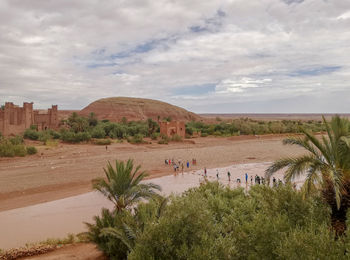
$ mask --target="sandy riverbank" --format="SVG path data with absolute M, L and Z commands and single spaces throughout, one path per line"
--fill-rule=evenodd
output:
M 152 178 L 172 174 L 172 168 L 164 164 L 164 158 L 172 158 L 186 160 L 195 157 L 197 161 L 197 166 L 191 166 L 189 170 L 228 166 L 234 164 L 271 161 L 284 156 L 302 153 L 303 151 L 295 147 L 283 147 L 281 141 L 284 136 L 265 136 L 261 137 L 247 136 L 226 138 L 197 138 L 181 143 L 172 143 L 168 145 L 151 144 L 133 145 L 126 143 L 117 143 L 109 146 L 107 152 L 104 146 L 99 146 L 88 144 L 71 145 L 65 144 L 60 144 L 56 147 L 52 148 L 41 146 L 37 155 L 21 158 L 0 158 L 0 211 L 22 207 L 59 199 L 84 193 L 91 191 L 91 180 L 104 175 L 103 170 L 108 161 L 134 159 L 136 165 L 141 164 L 143 170 L 147 170 Z

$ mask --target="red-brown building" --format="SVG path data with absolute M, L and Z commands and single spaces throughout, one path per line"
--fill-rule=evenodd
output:
M 32 125 L 36 126 L 38 130 L 53 129 L 57 129 L 59 125 L 57 105 L 53 105 L 52 108 L 45 111 L 33 110 L 33 103 L 23 103 L 23 107 L 16 106 L 11 102 L 6 102 L 4 108 L 0 110 L 0 130 L 1 134 L 5 136 L 21 134 L 28 128 Z
M 169 137 L 171 137 L 176 134 L 182 137 L 183 138 L 185 138 L 185 122 L 173 121 L 171 122 L 160 122 L 160 134 L 163 134 Z

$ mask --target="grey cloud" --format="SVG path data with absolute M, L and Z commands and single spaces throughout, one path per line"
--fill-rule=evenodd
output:
M 0 1 L 0 101 L 11 100 L 18 102 L 32 100 L 40 107 L 45 107 L 51 103 L 58 104 L 63 108 L 79 109 L 95 99 L 108 96 L 136 96 L 160 99 L 200 112 L 210 112 L 206 106 L 215 107 L 216 112 L 233 112 L 244 109 L 248 112 L 258 108 L 257 104 L 264 104 L 265 111 L 279 111 L 282 103 L 277 100 L 290 100 L 284 112 L 292 112 L 303 108 L 304 112 L 317 111 L 321 112 L 332 111 L 346 112 L 347 108 L 330 99 L 339 97 L 341 101 L 344 94 L 349 94 L 350 62 L 350 17 L 350 2 L 346 0 L 330 1 L 310 0 L 306 1 L 294 0 L 277 1 L 273 0 L 199 1 L 112 1 L 82 0 L 78 1 L 18 0 Z M 222 82 L 223 89 L 200 96 L 173 96 L 174 90 L 190 86 L 202 86 Z M 223 94 L 219 92 L 231 88 L 232 92 Z M 317 99 L 330 105 L 322 107 Z M 314 107 L 307 105 L 312 100 Z

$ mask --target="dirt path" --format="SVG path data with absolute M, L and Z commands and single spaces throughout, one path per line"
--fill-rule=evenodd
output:
M 95 246 L 95 245 L 88 243 L 83 243 L 81 244 L 69 245 L 45 254 L 30 257 L 22 258 L 20 259 L 41 260 L 59 260 L 63 259 L 68 260 L 106 260 L 107 258 L 103 256 L 103 255 Z
M 172 173 L 172 168 L 164 164 L 164 158 L 170 158 L 186 160 L 197 159 L 197 166 L 193 166 L 189 169 L 198 169 L 206 167 L 222 167 L 238 163 L 259 162 L 271 161 L 280 157 L 303 152 L 295 147 L 282 147 L 281 136 L 267 136 L 261 137 L 247 136 L 226 138 L 215 138 L 211 137 L 194 139 L 181 143 L 172 143 L 168 145 L 151 144 L 135 145 L 124 143 L 112 144 L 106 151 L 105 146 L 98 146 L 89 144 L 69 145 L 60 143 L 58 147 L 52 148 L 40 147 L 37 155 L 20 158 L 0 158 L 0 211 L 21 207 L 54 200 L 84 193 L 91 190 L 91 180 L 104 175 L 103 170 L 108 161 L 134 159 L 135 163 L 142 165 L 142 170 L 146 170 L 150 173 L 150 177 L 157 177 Z

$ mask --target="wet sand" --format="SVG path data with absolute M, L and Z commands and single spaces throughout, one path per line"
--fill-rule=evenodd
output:
M 78 233 L 86 230 L 83 222 L 91 222 L 94 215 L 99 215 L 102 207 L 112 208 L 112 204 L 105 198 L 97 192 L 90 192 L 84 194 L 53 201 L 11 210 L 0 212 L 0 244 L 2 249 L 5 249 L 22 246 L 30 242 L 32 243 L 42 241 L 48 238 L 61 238 L 70 233 Z M 208 180 L 213 181 L 217 180 L 216 173 L 216 169 L 219 169 L 219 180 L 222 184 L 227 185 L 233 188 L 240 186 L 245 187 L 244 174 L 248 173 L 249 176 L 247 188 L 250 186 L 250 176 L 258 175 L 262 177 L 270 162 L 262 163 L 238 164 L 220 168 L 212 168 L 207 170 Z M 182 173 L 178 171 L 176 176 L 172 175 L 165 176 L 148 180 L 161 186 L 163 195 L 168 195 L 172 193 L 178 194 L 192 187 L 199 186 L 204 179 L 204 171 L 201 169 Z M 229 182 L 227 176 L 227 171 L 231 171 L 231 181 Z M 237 178 L 241 178 L 242 184 L 236 182 Z M 278 173 L 276 178 L 282 178 L 282 174 Z
M 172 158 L 186 160 L 190 160 L 195 157 L 198 163 L 196 167 L 191 165 L 191 171 L 203 168 L 224 167 L 234 164 L 272 161 L 278 158 L 304 153 L 298 147 L 283 146 L 281 141 L 285 136 L 271 136 L 242 136 L 223 138 L 210 137 L 190 139 L 183 142 L 166 145 L 160 145 L 156 143 L 136 145 L 125 143 L 113 143 L 106 152 L 105 146 L 98 146 L 90 144 L 80 144 L 76 145 L 60 144 L 56 147 L 48 147 L 35 143 L 40 151 L 37 155 L 20 158 L 0 158 L 0 211 L 13 209 L 64 198 L 85 193 L 91 191 L 91 179 L 104 176 L 103 169 L 108 161 L 134 159 L 136 165 L 141 165 L 142 169 L 150 172 L 150 179 L 172 174 L 172 169 L 164 164 L 164 158 Z

